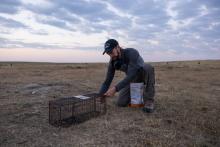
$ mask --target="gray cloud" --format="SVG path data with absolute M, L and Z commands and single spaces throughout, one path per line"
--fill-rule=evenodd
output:
M 184 8 L 183 6 L 181 11 L 185 10 L 184 12 L 181 13 L 185 14 L 185 15 L 184 19 L 185 17 L 192 18 L 193 20 L 193 22 L 188 26 L 180 30 L 186 32 L 193 34 L 197 34 L 204 38 L 206 38 L 206 41 L 212 40 L 216 38 L 220 38 L 220 34 L 219 30 L 220 24 L 220 9 L 217 9 L 209 8 L 207 14 L 206 14 L 203 16 L 201 16 L 201 13 L 199 9 L 200 8 L 193 10 L 197 12 L 190 14 L 189 12 L 188 14 L 188 9 L 190 8 Z M 183 15 L 181 16 L 182 17 L 178 16 L 178 20 L 181 20 Z M 186 13 L 184 13 L 185 11 L 186 11 Z
M 137 1 L 129 0 L 119 0 L 121 1 L 115 0 L 110 0 L 110 3 L 117 8 L 123 11 L 128 12 L 131 10 L 132 10 L 132 9 L 136 4 L 137 6 Z
M 33 34 L 40 35 L 44 35 L 42 36 L 46 35 L 50 34 L 45 30 L 41 30 L 43 29 L 40 30 L 37 30 L 29 29 L 29 32 Z
M 49 0 L 50 5 L 43 7 L 39 5 L 27 4 L 23 4 L 17 0 L 1 0 L 0 13 L 16 14 L 20 9 L 32 11 L 37 22 L 62 29 L 72 32 L 77 31 L 87 34 L 106 32 L 110 36 L 103 36 L 103 38 L 109 37 L 122 38 L 128 41 L 136 42 L 136 45 L 144 50 L 163 50 L 174 49 L 178 53 L 182 53 L 187 52 L 192 54 L 196 51 L 206 54 L 205 53 L 212 49 L 220 48 L 219 41 L 213 41 L 220 39 L 220 0 L 214 0 L 210 1 L 204 0 L 178 1 L 176 0 L 176 4 L 173 8 L 173 11 L 177 12 L 176 17 L 169 16 L 166 12 L 168 1 L 160 0 L 151 0 L 147 1 L 139 0 L 136 1 L 132 0 L 111 0 L 107 1 L 89 0 L 76 0 L 72 1 L 66 0 Z M 39 43 L 27 43 L 20 41 L 10 41 L 5 39 L 0 40 L 1 47 L 13 47 L 18 46 L 23 47 L 46 48 L 72 48 L 59 44 L 52 44 L 48 45 Z M 23 23 L 0 16 L 0 26 L 11 28 L 28 28 Z M 29 32 L 40 35 L 48 35 L 47 31 L 35 31 L 28 27 Z M 154 46 L 146 43 L 146 40 L 156 40 L 159 44 Z M 187 19 L 191 19 L 191 23 L 184 25 Z M 1 31 L 1 34 L 5 33 L 8 34 L 11 32 L 5 31 Z M 108 4 L 110 4 L 114 9 L 110 9 Z M 173 20 L 173 24 L 167 23 Z M 175 24 L 177 27 L 174 29 Z M 204 10 L 202 8 L 208 9 Z
M 0 3 L 1 3 L 0 6 L 0 13 L 4 13 L 13 14 L 17 12 L 19 8 L 19 7 L 21 4 L 22 3 L 18 0 L 1 0 Z
M 3 27 L 14 28 L 27 28 L 27 26 L 20 22 L 16 21 L 12 19 L 8 19 L 0 16 L 0 25 L 5 26 Z
M 98 33 L 103 31 L 104 30 L 109 28 L 114 29 L 129 26 L 130 23 L 125 24 L 127 25 L 121 24 L 130 20 L 125 20 L 125 18 L 116 15 L 107 9 L 107 6 L 103 3 L 98 2 L 80 1 L 79 0 L 75 1 L 66 1 L 68 0 L 61 1 L 57 0 L 55 1 L 51 1 L 51 5 L 47 8 L 43 8 L 39 6 L 35 6 L 31 4 L 26 4 L 24 7 L 29 10 L 35 13 L 40 14 L 47 17 L 46 19 L 38 18 L 36 19 L 41 23 L 46 24 L 65 29 L 74 31 L 74 30 L 78 29 L 78 31 L 82 31 L 84 33 Z M 110 25 L 112 26 L 107 26 L 102 24 L 103 21 L 109 21 L 115 22 Z M 84 26 L 86 27 L 81 27 Z
M 172 9 L 177 12 L 178 12 L 178 14 L 176 18 L 177 19 L 184 19 L 197 16 L 200 14 L 201 10 L 200 11 L 202 4 L 195 1 L 178 1 L 176 6 Z
M 57 44 L 47 44 L 38 42 L 28 43 L 27 43 L 23 41 L 17 40 L 11 40 L 4 38 L 0 38 L 0 48 L 13 48 L 11 49 L 16 48 L 31 48 L 46 49 L 68 49 L 72 47 L 67 47 Z
M 213 0 L 209 1 L 205 0 L 194 0 L 198 3 L 201 3 L 206 5 L 212 8 L 216 8 L 219 9 L 220 7 L 220 1 L 218 0 Z
M 70 30 L 74 30 L 74 29 L 67 25 L 68 24 L 64 21 L 56 19 L 37 19 L 38 21 L 39 22 L 43 24 L 45 24 L 60 28 Z

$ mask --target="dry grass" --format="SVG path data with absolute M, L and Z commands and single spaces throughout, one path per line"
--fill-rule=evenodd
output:
M 84 146 L 175 146 L 220 146 L 220 61 L 191 61 L 185 62 L 151 63 L 155 66 L 156 76 L 156 111 L 152 114 L 145 114 L 140 109 L 126 108 L 120 108 L 113 105 L 117 97 L 107 99 L 107 114 L 90 120 L 78 125 L 67 128 L 56 128 L 48 124 L 48 101 L 54 99 L 66 96 L 70 96 L 97 91 L 104 78 L 106 70 L 106 64 L 60 64 L 38 63 L 11 63 L 0 63 L 0 146 Z M 118 72 L 114 81 L 115 83 L 124 76 L 122 72 Z

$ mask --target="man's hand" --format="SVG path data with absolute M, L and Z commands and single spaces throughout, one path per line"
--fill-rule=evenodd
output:
M 116 92 L 116 90 L 115 86 L 109 89 L 108 90 L 104 95 L 106 96 L 110 96 L 111 97 L 112 95 L 113 97 Z

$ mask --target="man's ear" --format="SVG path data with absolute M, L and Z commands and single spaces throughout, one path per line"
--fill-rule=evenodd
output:
M 120 58 L 121 58 L 121 49 L 119 45 L 117 45 L 116 49 L 118 53 Z

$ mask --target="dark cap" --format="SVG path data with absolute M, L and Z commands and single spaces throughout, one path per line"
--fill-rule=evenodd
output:
M 112 51 L 118 44 L 118 42 L 114 39 L 110 39 L 105 42 L 103 55 L 106 53 L 108 53 Z

